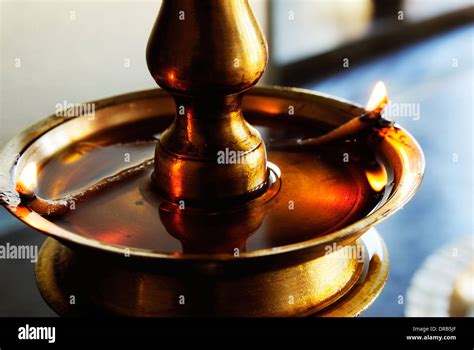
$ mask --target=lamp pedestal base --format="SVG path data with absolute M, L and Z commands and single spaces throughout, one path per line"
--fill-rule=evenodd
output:
M 364 261 L 354 265 L 351 275 L 340 291 L 333 293 L 330 286 L 309 284 L 309 279 L 317 279 L 321 282 L 330 275 L 322 276 L 326 270 L 329 274 L 328 264 L 337 261 L 324 256 L 302 264 L 274 270 L 261 271 L 249 270 L 236 279 L 235 276 L 206 276 L 204 271 L 190 271 L 194 280 L 200 280 L 200 284 L 190 289 L 188 275 L 170 275 L 165 271 L 157 269 L 150 270 L 150 262 L 144 261 L 139 270 L 134 266 L 121 265 L 104 257 L 102 265 L 92 269 L 86 262 L 94 262 L 95 258 L 86 251 L 73 251 L 52 238 L 48 238 L 41 249 L 36 267 L 36 277 L 38 286 L 42 296 L 52 309 L 61 316 L 105 315 L 148 316 L 301 316 L 352 317 L 357 316 L 371 305 L 382 289 L 388 276 L 389 266 L 388 255 L 383 238 L 372 228 L 353 245 L 365 249 Z M 289 285 L 294 294 L 290 294 L 282 285 Z M 236 310 L 223 304 L 239 304 Z M 176 303 L 166 304 L 176 296 Z M 297 278 L 286 278 L 290 273 Z M 285 298 L 285 303 L 274 302 Z M 347 270 L 348 264 L 339 267 Z M 245 303 L 238 302 L 240 297 Z M 266 296 L 265 300 L 260 297 Z

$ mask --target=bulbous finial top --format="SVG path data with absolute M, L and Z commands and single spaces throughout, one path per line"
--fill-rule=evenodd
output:
M 147 50 L 147 64 L 154 79 L 161 87 L 172 92 L 189 95 L 206 94 L 230 94 L 243 91 L 256 84 L 263 73 L 267 62 L 267 44 L 258 24 L 250 8 L 247 0 L 164 0 L 159 15 L 149 39 Z

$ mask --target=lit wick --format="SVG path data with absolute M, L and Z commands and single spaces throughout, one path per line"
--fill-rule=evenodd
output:
M 387 91 L 385 85 L 381 80 L 375 86 L 367 104 L 365 108 L 368 114 L 377 115 L 380 117 L 380 115 L 383 111 L 385 107 L 388 102 Z
M 149 159 L 137 165 L 123 170 L 113 175 L 104 178 L 95 184 L 77 192 L 68 195 L 58 199 L 45 199 L 38 196 L 35 192 L 37 185 L 37 166 L 35 162 L 31 162 L 26 165 L 19 176 L 19 180 L 16 184 L 16 189 L 20 196 L 22 203 L 33 211 L 43 216 L 48 217 L 62 215 L 74 208 L 76 204 L 120 181 L 130 178 L 138 174 L 155 160 Z
M 308 146 L 318 146 L 338 139 L 347 138 L 354 135 L 370 126 L 384 126 L 391 125 L 391 122 L 383 119 L 381 115 L 388 101 L 386 88 L 383 82 L 379 81 L 375 86 L 370 98 L 367 104 L 365 112 L 325 134 L 319 137 L 305 138 L 298 138 L 285 141 L 280 143 L 272 144 L 272 148 L 280 148 Z
M 37 185 L 37 167 L 35 162 L 29 162 L 23 169 L 19 177 L 19 181 L 16 184 L 16 189 L 19 194 L 23 197 L 27 197 L 31 198 L 35 196 L 33 192 Z
M 52 216 L 64 213 L 70 205 L 66 200 L 53 201 L 40 198 L 34 193 L 37 186 L 37 166 L 35 162 L 29 162 L 23 169 L 19 177 L 19 180 L 16 184 L 16 189 L 20 196 L 22 202 L 32 210 L 39 213 L 41 215 L 48 216 Z

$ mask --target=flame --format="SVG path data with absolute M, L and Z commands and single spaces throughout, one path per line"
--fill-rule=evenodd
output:
M 26 195 L 28 194 L 32 194 L 37 185 L 37 166 L 35 162 L 30 162 L 23 168 L 20 174 L 19 179 L 17 183 L 17 191 L 21 193 Z
M 369 111 L 380 111 L 384 108 L 388 101 L 387 95 L 387 91 L 385 85 L 382 81 L 379 81 L 375 86 L 372 93 L 370 98 L 366 106 L 366 110 Z
M 381 166 L 378 166 L 373 168 L 365 170 L 365 174 L 367 178 L 368 182 L 371 187 L 375 192 L 379 192 L 384 189 L 385 186 L 387 185 L 388 179 L 387 173 L 385 167 Z

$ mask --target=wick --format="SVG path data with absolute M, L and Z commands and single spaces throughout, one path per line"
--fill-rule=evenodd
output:
M 338 139 L 347 138 L 354 135 L 371 126 L 380 126 L 384 127 L 392 123 L 381 117 L 386 104 L 382 104 L 381 106 L 371 111 L 367 111 L 323 135 L 317 137 L 292 139 L 273 144 L 272 143 L 272 148 L 278 148 L 311 147 L 322 145 Z
M 145 168 L 153 163 L 155 159 L 148 159 L 137 165 L 124 169 L 113 175 L 104 178 L 98 182 L 84 189 L 74 193 L 69 194 L 61 198 L 55 199 L 45 199 L 38 196 L 30 189 L 29 189 L 20 183 L 17 183 L 16 190 L 20 194 L 21 202 L 33 211 L 44 217 L 53 217 L 63 215 L 73 209 L 78 203 L 82 202 L 100 192 L 105 190 L 113 185 L 130 178 L 142 172 Z

